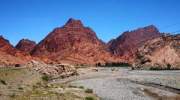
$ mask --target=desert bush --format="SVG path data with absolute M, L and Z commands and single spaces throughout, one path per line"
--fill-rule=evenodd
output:
M 94 97 L 88 96 L 89 97 L 85 97 L 85 100 L 95 100 Z
M 79 88 L 84 89 L 84 87 L 83 86 L 79 86 Z
M 91 89 L 86 89 L 85 92 L 88 93 L 93 93 L 93 90 Z
M 7 85 L 7 84 L 4 80 L 0 80 L 0 81 L 3 85 Z
M 70 85 L 67 87 L 73 88 L 77 88 L 77 86 L 71 85 Z
M 23 88 L 21 87 L 17 88 L 20 90 L 23 90 Z
M 160 68 L 156 67 L 151 67 L 148 69 L 153 70 L 162 70 Z
M 43 81 L 48 81 L 52 78 L 51 77 L 45 74 L 41 77 Z
M 112 66 L 110 67 L 127 67 L 131 66 L 131 64 L 122 62 L 117 62 L 115 63 L 106 63 L 103 65 L 99 63 L 96 64 L 96 66 L 108 67 Z
M 169 67 L 164 68 L 160 67 L 150 67 L 149 70 L 179 70 L 177 69 L 173 69 Z
M 15 67 L 21 67 L 21 65 L 19 64 L 15 64 Z
M 15 98 L 16 97 L 15 93 L 14 93 L 10 95 L 11 98 Z

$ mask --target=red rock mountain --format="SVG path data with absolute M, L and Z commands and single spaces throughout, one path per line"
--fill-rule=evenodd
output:
M 8 40 L 4 39 L 4 37 L 2 36 L 0 36 L 0 51 L 3 52 L 8 53 L 6 54 L 15 55 L 13 56 L 18 55 L 16 53 L 18 52 L 9 42 Z
M 117 38 L 112 40 L 108 43 L 108 45 L 110 52 L 114 55 L 122 58 L 126 60 L 131 60 L 134 56 L 135 53 L 140 46 L 144 44 L 145 41 L 158 37 L 161 35 L 157 28 L 155 26 L 151 25 L 143 28 L 136 29 L 138 30 L 124 32 L 124 33 Z
M 136 59 L 133 67 L 139 69 L 180 69 L 180 34 L 176 34 L 178 35 L 162 35 L 162 36 L 145 42 L 143 46 L 139 48 L 137 53 L 136 54 Z
M 22 64 L 24 63 L 30 59 L 31 59 L 30 55 L 28 55 L 18 50 L 11 45 L 8 40 L 4 39 L 1 35 L 0 38 L 0 64 L 9 65 L 18 64 Z
M 27 39 L 23 39 L 19 41 L 19 43 L 14 47 L 17 49 L 26 53 L 30 53 L 32 51 L 36 44 L 35 42 Z
M 102 41 L 97 38 L 96 34 L 92 29 L 88 27 L 84 27 L 84 26 L 80 20 L 77 20 L 70 18 L 64 26 L 54 29 L 53 31 L 49 33 L 50 34 L 38 44 L 37 44 L 35 48 L 31 53 L 32 55 L 40 57 L 46 59 L 50 59 L 56 62 L 62 62 L 78 64 L 89 64 L 102 63 L 110 61 L 112 59 L 110 54 L 111 53 L 107 52 L 107 49 L 105 45 Z

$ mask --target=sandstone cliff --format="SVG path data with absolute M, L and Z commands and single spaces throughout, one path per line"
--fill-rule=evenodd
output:
M 15 47 L 17 49 L 26 53 L 30 53 L 32 51 L 36 44 L 35 42 L 27 39 L 22 39 L 22 41 L 21 39 Z
M 85 27 L 80 20 L 77 20 L 70 18 L 65 25 L 61 27 L 59 27 L 50 32 L 49 35 L 38 44 L 37 45 L 31 53 L 34 56 L 39 57 L 43 59 L 50 59 L 55 62 L 58 63 L 65 62 L 63 63 L 80 64 L 90 64 L 103 63 L 107 62 L 112 61 L 112 58 L 110 53 L 108 52 L 106 47 L 104 43 L 97 37 L 95 32 L 90 28 L 89 27 Z
M 112 54 L 120 58 L 122 58 L 127 61 L 132 62 L 132 61 L 134 57 L 134 55 L 138 48 L 143 45 L 145 41 L 155 38 L 160 36 L 160 33 L 156 27 L 152 25 L 142 28 L 136 29 L 138 30 L 124 32 L 124 33 L 117 38 L 110 41 L 108 44 L 109 49 Z
M 15 48 L 10 44 L 8 40 L 4 39 L 4 37 L 0 36 L 0 64 L 3 65 L 12 65 L 19 64 L 23 64 L 29 60 L 30 58 L 31 60 L 31 56 L 20 51 Z
M 151 69 L 180 69 L 180 35 L 169 35 L 167 36 L 163 35 L 162 37 L 156 38 L 152 40 L 147 41 L 143 46 L 139 48 L 137 53 L 136 54 L 136 59 L 134 64 L 134 68 L 138 68 L 142 69 L 146 68 Z

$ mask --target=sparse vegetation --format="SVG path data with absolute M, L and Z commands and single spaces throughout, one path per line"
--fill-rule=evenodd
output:
M 84 87 L 83 86 L 79 86 L 79 88 L 84 89 Z
M 11 98 L 15 98 L 16 94 L 15 96 L 15 93 L 14 93 L 10 95 Z
M 177 68 L 172 68 L 171 65 L 167 65 L 167 67 L 155 66 L 153 66 L 149 67 L 149 70 L 180 70 Z
M 15 64 L 15 67 L 21 67 L 21 65 L 19 64 Z
M 22 68 L 18 67 L 20 68 L 6 68 L 8 69 L 3 68 L 1 69 L 0 67 L 0 85 L 3 85 L 4 83 L 3 89 L 0 90 L 2 96 L 5 97 L 6 100 L 9 100 L 9 98 L 15 100 L 29 100 L 29 98 L 32 100 L 42 99 L 42 97 L 48 100 L 61 100 L 59 99 L 66 100 L 72 100 L 76 99 L 81 100 L 85 100 L 85 97 L 90 96 L 94 97 L 95 99 L 98 98 L 97 96 L 92 93 L 85 93 L 85 90 L 83 86 L 75 86 L 67 84 L 57 83 L 49 84 L 49 80 L 50 80 L 53 78 L 47 75 L 43 75 L 33 70 L 31 70 L 27 68 Z M 75 93 L 75 92 L 82 94 L 84 96 L 80 96 L 76 94 Z M 57 92 L 57 89 L 61 89 L 62 93 Z M 35 96 L 35 97 L 37 99 L 31 98 Z M 78 89 L 72 89 L 74 88 L 80 88 Z M 2 99 L 1 96 L 0 99 Z
M 23 90 L 23 88 L 21 87 L 17 88 L 20 90 Z
M 94 97 L 88 96 L 89 97 L 85 97 L 85 100 L 95 100 Z
M 163 70 L 159 67 L 150 67 L 149 70 Z
M 93 93 L 93 90 L 91 89 L 86 89 L 85 92 L 88 93 Z
M 6 80 L 0 80 L 0 81 L 3 85 L 7 85 L 8 84 L 4 81 Z
M 131 66 L 131 64 L 122 62 L 118 62 L 114 63 L 104 63 L 106 64 L 97 63 L 96 66 L 105 67 L 127 67 Z
M 45 74 L 42 76 L 42 80 L 44 81 L 48 81 L 52 78 L 51 77 Z
M 71 85 L 67 86 L 70 88 L 77 88 L 77 86 Z

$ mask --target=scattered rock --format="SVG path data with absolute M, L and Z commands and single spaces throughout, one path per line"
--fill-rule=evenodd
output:
M 55 64 L 51 65 L 49 64 L 45 64 L 45 63 L 32 60 L 32 61 L 26 64 L 25 66 L 30 67 L 39 72 L 46 75 L 52 76 L 52 78 L 64 77 L 68 77 L 73 75 L 77 75 L 77 72 L 74 66 L 67 64 Z

